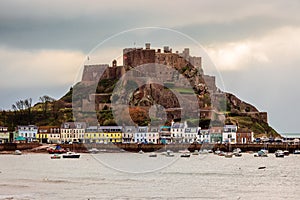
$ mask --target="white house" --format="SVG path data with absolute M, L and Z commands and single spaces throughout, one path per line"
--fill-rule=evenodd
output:
M 198 131 L 198 127 L 186 127 L 184 130 L 184 143 L 192 143 L 196 141 L 197 139 Z
M 149 143 L 158 144 L 159 142 L 159 128 L 157 127 L 149 127 L 146 136 L 147 143 Z
M 9 136 L 8 127 L 6 127 L 0 126 L 0 145 L 1 143 L 5 143 L 9 142 Z
M 184 141 L 185 133 L 185 129 L 187 126 L 187 124 L 186 123 L 182 123 L 176 122 L 175 124 L 172 120 L 171 129 L 170 129 L 172 141 L 174 143 L 183 143 Z
M 34 125 L 28 125 L 22 126 L 24 125 L 21 125 L 17 126 L 18 137 L 19 136 L 26 138 L 27 143 L 28 142 L 31 142 L 36 141 L 36 137 L 38 132 L 38 127 Z
M 197 137 L 198 142 L 203 143 L 209 143 L 210 141 L 210 133 L 209 129 L 203 129 L 199 128 L 198 131 L 198 139 Z
M 147 137 L 148 127 L 146 126 L 139 126 L 138 128 L 137 126 L 136 132 L 134 134 L 134 142 L 137 143 L 147 143 Z
M 225 125 L 223 130 L 222 137 L 223 137 L 222 140 L 224 143 L 228 143 L 235 144 L 237 141 L 237 126 L 235 125 Z

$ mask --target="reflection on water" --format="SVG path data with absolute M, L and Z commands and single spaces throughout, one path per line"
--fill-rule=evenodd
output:
M 51 160 L 48 154 L 26 154 L 21 156 L 5 155 L 0 155 L 0 199 L 176 199 L 293 199 L 299 199 L 300 161 L 300 155 L 293 155 L 283 158 L 276 158 L 272 154 L 265 158 L 255 158 L 250 154 L 244 154 L 239 158 L 234 157 L 230 159 L 210 154 L 204 157 L 198 156 L 192 156 L 188 158 L 180 158 L 178 153 L 173 157 L 166 157 L 160 154 L 155 158 L 150 158 L 148 154 L 118 153 L 104 153 L 94 155 L 82 154 L 80 159 L 69 159 Z M 126 173 L 129 172 L 145 172 L 156 167 L 163 168 L 150 173 Z M 118 165 L 118 171 L 110 167 Z M 257 168 L 265 165 L 263 171 Z

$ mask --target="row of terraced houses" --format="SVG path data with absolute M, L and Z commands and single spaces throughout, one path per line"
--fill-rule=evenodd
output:
M 151 144 L 187 143 L 191 143 L 195 142 L 200 143 L 241 143 L 245 144 L 253 141 L 253 134 L 251 131 L 240 129 L 235 125 L 226 125 L 223 127 L 212 127 L 209 129 L 202 129 L 199 127 L 189 127 L 186 122 L 182 123 L 174 122 L 169 126 L 162 126 L 158 127 L 148 126 L 89 126 L 84 122 L 66 122 L 59 126 L 40 126 L 38 127 L 34 125 L 17 126 L 11 141 L 18 142 L 32 142 L 37 141 L 41 143 L 101 143 L 105 144 L 110 143 L 137 143 Z M 6 131 L 7 133 L 7 128 L 1 126 L 0 142 L 9 142 L 8 134 L 4 137 Z

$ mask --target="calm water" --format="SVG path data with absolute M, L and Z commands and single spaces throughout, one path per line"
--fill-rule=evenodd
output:
M 146 154 L 120 153 L 105 153 L 96 155 L 82 154 L 80 159 L 69 159 L 51 160 L 49 154 L 27 154 L 19 156 L 9 155 L 0 155 L 0 199 L 91 199 L 208 199 L 300 199 L 300 155 L 293 155 L 283 158 L 276 158 L 271 153 L 268 158 L 255 158 L 250 154 L 244 154 L 239 158 L 226 158 L 213 155 L 201 156 L 191 156 L 191 158 L 180 158 L 178 153 L 174 158 L 160 155 L 156 158 L 151 158 Z M 265 170 L 258 170 L 262 166 L 266 166 Z

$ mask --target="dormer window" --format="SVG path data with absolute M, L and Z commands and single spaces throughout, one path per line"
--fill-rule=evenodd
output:
M 65 129 L 68 129 L 69 128 L 69 124 L 67 123 L 65 123 L 64 126 Z

